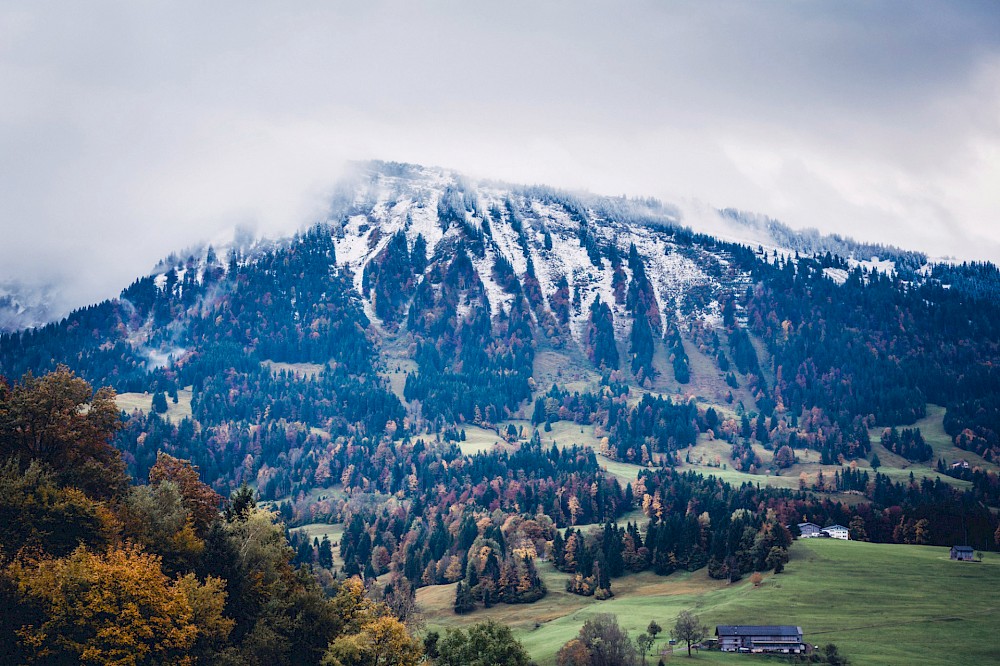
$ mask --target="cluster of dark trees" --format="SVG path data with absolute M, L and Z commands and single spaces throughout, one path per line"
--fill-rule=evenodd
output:
M 668 397 L 656 397 L 646 394 L 636 406 L 630 407 L 626 404 L 618 402 L 609 406 L 606 427 L 609 434 L 609 453 L 617 459 L 644 464 L 653 460 L 654 454 L 662 454 L 662 459 L 668 463 L 676 462 L 676 451 L 695 445 L 699 431 L 698 409 L 694 402 L 675 402 Z
M 608 383 L 598 392 L 571 392 L 560 388 L 555 383 L 546 394 L 535 399 L 532 423 L 536 425 L 555 423 L 564 420 L 582 424 L 606 423 L 607 417 L 613 403 L 621 405 L 625 403 L 630 393 L 628 385 L 623 383 Z
M 900 430 L 894 427 L 884 429 L 881 436 L 880 443 L 887 449 L 913 462 L 921 462 L 930 460 L 933 456 L 933 448 L 925 442 L 919 428 L 904 428 Z
M 630 335 L 630 368 L 638 383 L 643 384 L 647 378 L 652 379 L 657 375 L 652 362 L 654 351 L 654 342 L 659 336 L 662 325 L 661 315 L 652 285 L 646 273 L 644 263 L 633 243 L 629 250 L 627 263 L 632 274 L 625 300 L 626 310 L 633 316 L 633 323 Z M 686 383 L 685 367 L 678 373 L 678 361 L 675 360 L 674 368 L 678 381 Z
M 613 370 L 619 367 L 620 360 L 614 333 L 614 321 L 613 314 L 609 305 L 601 300 L 599 293 L 592 303 L 590 309 L 590 315 L 585 333 L 584 345 L 590 360 L 596 368 Z
M 397 231 L 390 239 L 383 250 L 366 265 L 363 273 L 362 288 L 366 295 L 370 295 L 376 315 L 385 323 L 390 326 L 398 324 L 406 305 L 413 293 L 418 280 L 426 268 L 428 260 L 426 242 L 422 235 L 418 235 L 413 244 L 412 250 L 408 245 L 404 231 Z
M 454 611 L 460 615 L 475 610 L 477 602 L 481 602 L 485 608 L 489 608 L 499 602 L 510 604 L 532 603 L 543 597 L 548 592 L 535 567 L 533 557 L 527 553 L 510 550 L 505 543 L 479 537 L 473 543 L 466 558 L 465 577 L 457 584 Z
M 757 352 L 746 330 L 738 325 L 732 324 L 729 330 L 729 336 L 730 350 L 735 368 L 748 378 L 749 385 L 755 392 L 759 409 L 763 414 L 770 415 L 775 403 L 769 394 L 767 384 L 761 369 Z M 727 307 L 723 312 L 727 315 L 731 314 L 731 307 Z M 732 306 L 731 302 L 727 301 L 726 306 Z
M 672 326 L 666 338 L 666 341 L 676 381 L 681 384 L 686 384 L 690 382 L 690 363 L 689 358 L 684 348 L 680 333 L 676 326 Z
M 469 422 L 480 424 L 493 424 L 507 417 L 530 396 L 529 382 L 534 358 L 534 331 L 530 305 L 518 289 L 509 308 L 493 313 L 484 286 L 463 243 L 448 250 L 439 248 L 437 252 L 455 252 L 449 263 L 438 255 L 417 289 L 408 314 L 408 330 L 417 339 L 415 359 L 420 369 L 407 375 L 404 391 L 407 400 L 419 400 L 424 417 L 442 423 Z M 467 308 L 467 312 L 459 314 L 459 304 Z
M 690 472 L 682 474 L 670 469 L 641 472 L 635 495 L 650 520 L 644 540 L 639 539 L 638 531 L 628 537 L 625 547 L 630 570 L 650 569 L 663 576 L 680 569 L 693 570 L 708 566 L 710 576 L 738 580 L 743 574 L 768 569 L 781 570 L 787 560 L 787 549 L 793 538 L 777 512 L 765 510 L 761 511 L 755 501 L 759 492 L 770 493 L 770 488 L 759 490 L 749 484 L 738 487 Z
M 580 530 L 567 529 L 564 535 L 556 532 L 551 549 L 551 559 L 557 569 L 571 574 L 566 584 L 567 591 L 584 596 L 594 596 L 599 599 L 607 599 L 614 595 L 611 590 L 611 579 L 625 574 L 626 565 L 623 555 L 623 547 L 625 528 L 619 528 L 617 524 L 608 521 L 604 526 L 602 531 L 586 535 Z M 627 528 L 630 534 L 637 533 L 637 526 L 630 523 Z
M 755 473 L 762 468 L 762 462 L 760 458 L 754 450 L 750 440 L 743 438 L 738 438 L 732 443 L 731 455 L 732 465 L 735 470 L 751 473 Z

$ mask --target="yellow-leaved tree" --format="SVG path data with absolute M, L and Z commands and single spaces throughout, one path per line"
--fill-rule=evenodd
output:
M 81 546 L 65 558 L 14 562 L 9 573 L 26 605 L 38 613 L 23 615 L 24 623 L 16 630 L 24 659 L 29 663 L 72 663 L 129 666 L 148 664 L 194 664 L 190 653 L 197 640 L 225 640 L 233 623 L 221 615 L 225 601 L 224 582 L 210 578 L 204 585 L 189 577 L 172 581 L 162 574 L 159 557 L 144 552 L 136 546 L 110 548 L 105 553 L 93 553 Z
M 421 661 L 423 650 L 420 642 L 409 634 L 405 624 L 391 614 L 386 604 L 368 599 L 364 587 L 359 579 L 353 578 L 343 582 L 332 600 L 337 616 L 342 622 L 336 638 L 330 643 L 321 663 L 325 666 L 415 666 Z
M 337 638 L 331 644 L 321 663 L 325 666 L 416 666 L 421 660 L 423 651 L 419 641 L 411 636 L 402 622 L 389 614 L 366 621 L 358 632 Z

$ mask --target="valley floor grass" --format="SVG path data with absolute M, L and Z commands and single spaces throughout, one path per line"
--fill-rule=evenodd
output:
M 541 666 L 554 665 L 557 650 L 574 636 L 587 618 L 601 612 L 613 613 L 634 639 L 654 618 L 664 629 L 647 662 L 656 665 L 659 651 L 666 647 L 670 629 L 680 610 L 692 610 L 713 633 L 716 624 L 789 624 L 803 627 L 805 641 L 819 646 L 834 643 L 856 665 L 971 665 L 1000 663 L 1000 554 L 987 552 L 984 562 L 950 562 L 947 548 L 812 539 L 796 541 L 791 550 L 791 559 L 784 574 L 766 574 L 762 585 L 755 589 L 748 578 L 732 585 L 709 579 L 705 570 L 662 577 L 646 572 L 613 580 L 615 598 L 603 602 L 568 594 L 563 587 L 566 576 L 545 563 L 538 564 L 550 593 L 535 605 L 500 606 L 459 617 L 452 612 L 455 584 L 421 589 L 417 595 L 428 629 L 443 630 L 492 618 L 510 624 L 519 639 Z M 691 663 L 762 663 L 759 658 L 702 651 Z M 685 650 L 679 645 L 667 663 L 688 663 Z

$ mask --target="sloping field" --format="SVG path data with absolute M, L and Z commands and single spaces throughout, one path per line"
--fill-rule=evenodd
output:
M 614 613 L 634 638 L 654 619 L 666 630 L 653 650 L 665 649 L 668 632 L 680 610 L 693 610 L 712 630 L 716 624 L 790 624 L 803 626 L 806 641 L 815 644 L 835 643 L 854 665 L 964 664 L 996 664 L 1000 658 L 1000 595 L 996 594 L 1000 575 L 1000 555 L 988 552 L 983 563 L 950 562 L 947 548 L 875 544 L 814 539 L 795 542 L 785 574 L 767 576 L 758 589 L 745 579 L 731 586 L 708 578 L 704 570 L 661 577 L 646 572 L 613 581 L 614 599 L 602 602 L 565 593 L 563 586 L 565 575 L 555 571 L 547 562 L 539 566 L 550 593 L 538 603 L 524 606 L 498 606 L 466 616 L 453 615 L 454 585 L 423 588 L 417 594 L 429 629 L 463 626 L 491 617 L 509 623 L 534 658 L 542 665 L 553 665 L 559 647 L 574 636 L 588 616 L 602 612 Z M 710 663 L 759 663 L 760 659 L 704 652 L 695 661 Z M 687 659 L 678 653 L 673 660 Z

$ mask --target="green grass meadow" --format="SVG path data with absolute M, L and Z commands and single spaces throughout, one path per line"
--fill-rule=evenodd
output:
M 588 616 L 603 612 L 613 613 L 634 638 L 654 619 L 665 629 L 653 651 L 665 649 L 670 627 L 680 610 L 692 610 L 714 631 L 715 624 L 791 624 L 803 627 L 806 642 L 822 645 L 833 642 L 855 665 L 964 664 L 1000 664 L 1000 554 L 986 553 L 984 562 L 950 562 L 947 548 L 879 544 L 814 539 L 795 542 L 786 571 L 779 575 L 768 574 L 757 589 L 746 579 L 730 586 L 708 578 L 704 570 L 661 577 L 646 572 L 613 581 L 616 598 L 602 602 L 565 593 L 563 575 L 544 562 L 539 566 L 549 589 L 548 595 L 532 606 L 499 606 L 460 617 L 451 612 L 454 584 L 421 589 L 418 595 L 428 630 L 464 626 L 491 617 L 510 624 L 533 658 L 544 666 L 554 664 L 556 651 L 576 634 Z M 689 660 L 679 647 L 674 655 L 664 655 L 665 662 L 750 663 L 765 661 L 758 657 L 703 652 Z M 650 654 L 649 663 L 656 664 L 657 658 Z

